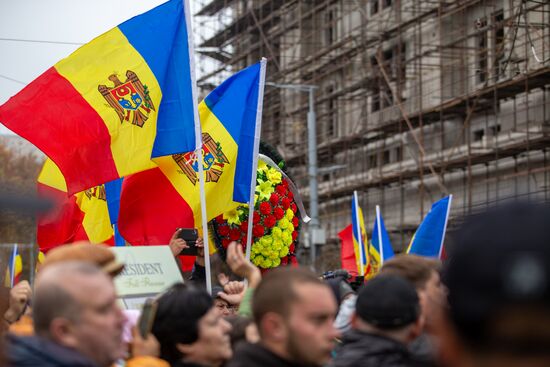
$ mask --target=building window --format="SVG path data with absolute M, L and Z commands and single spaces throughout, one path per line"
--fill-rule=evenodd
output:
M 382 164 L 385 165 L 389 164 L 390 162 L 390 152 L 389 150 L 385 150 L 383 153 L 383 157 Z
M 395 150 L 395 162 L 399 162 L 403 160 L 403 152 L 401 147 L 399 145 Z
M 504 44 L 505 40 L 504 19 L 504 15 L 503 10 L 499 10 L 493 14 L 493 21 L 494 25 L 493 36 L 493 60 L 495 79 L 500 79 L 502 71 L 502 67 L 505 57 L 506 59 Z
M 476 79 L 478 83 L 483 83 L 487 80 L 488 76 L 488 43 L 487 22 L 487 18 L 476 19 L 477 36 L 475 37 L 476 41 Z
M 329 138 L 338 136 L 337 135 L 338 115 L 338 111 L 337 98 L 332 96 L 335 90 L 334 86 L 330 86 L 326 88 L 325 92 L 328 98 L 326 104 L 327 111 L 326 118 L 326 136 Z
M 367 165 L 367 170 L 369 169 L 376 168 L 377 166 L 377 156 L 376 154 L 372 154 L 367 157 L 368 167 Z
M 370 15 L 374 15 L 378 13 L 379 11 L 379 0 L 371 0 L 370 3 Z
M 325 14 L 325 41 L 326 45 L 330 45 L 334 43 L 336 40 L 336 27 L 337 29 L 336 22 L 336 9 L 332 8 L 333 9 L 328 9 L 326 13 Z
M 483 129 L 478 129 L 480 130 L 475 130 L 473 133 L 473 138 L 474 142 L 482 140 L 485 134 L 485 130 Z
M 383 8 L 387 8 L 392 6 L 393 1 L 391 0 L 382 0 L 383 6 Z

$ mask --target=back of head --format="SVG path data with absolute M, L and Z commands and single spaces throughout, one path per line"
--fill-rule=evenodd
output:
M 359 292 L 356 303 L 356 314 L 365 323 L 381 331 L 390 331 L 404 328 L 414 323 L 418 320 L 420 313 L 420 308 L 419 301 L 416 290 L 408 281 L 401 277 L 393 275 L 379 275 L 367 282 Z
M 450 319 L 462 343 L 472 350 L 488 351 L 505 351 L 509 354 L 521 355 L 543 352 L 549 354 L 550 348 L 550 205 L 522 203 L 511 203 L 468 218 L 454 234 L 454 249 L 444 273 L 444 280 L 449 290 Z
M 92 263 L 103 270 L 107 274 L 113 277 L 119 274 L 123 269 L 123 264 L 117 262 L 114 254 L 107 245 L 101 244 L 94 244 L 84 241 L 59 246 L 49 251 L 46 256 L 44 261 L 41 265 L 40 269 L 44 269 L 53 264 L 70 261 L 79 261 Z
M 441 262 L 435 259 L 431 259 L 411 254 L 400 254 L 384 262 L 379 274 L 393 274 L 404 278 L 414 285 L 417 290 L 420 290 L 424 288 L 432 275 L 433 272 L 438 272 L 441 266 Z
M 284 267 L 272 270 L 265 275 L 253 295 L 252 309 L 254 320 L 258 326 L 260 334 L 262 333 L 260 326 L 264 315 L 271 312 L 287 317 L 290 312 L 291 305 L 298 300 L 298 296 L 294 288 L 296 285 L 309 284 L 325 285 L 314 273 L 304 268 L 298 268 Z
M 213 300 L 207 292 L 201 289 L 185 284 L 175 284 L 165 293 L 158 300 L 158 306 L 152 329 L 153 333 L 161 345 L 161 358 L 171 363 L 181 360 L 183 356 L 176 346 L 177 343 L 188 344 L 192 344 L 198 339 L 199 321 L 213 306 Z
M 37 334 L 42 336 L 49 337 L 50 331 L 50 324 L 55 318 L 62 317 L 74 321 L 78 320 L 81 310 L 80 304 L 74 299 L 72 289 L 78 286 L 83 280 L 98 276 L 105 276 L 97 267 L 92 264 L 83 262 L 69 262 L 56 263 L 43 269 L 38 275 L 36 280 L 33 301 L 33 311 L 34 327 Z

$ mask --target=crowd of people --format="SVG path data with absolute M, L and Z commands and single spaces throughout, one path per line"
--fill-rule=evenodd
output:
M 139 366 L 262 366 L 406 367 L 411 366 L 473 367 L 550 366 L 550 205 L 515 203 L 472 216 L 454 231 L 449 259 L 444 262 L 403 253 L 384 263 L 378 274 L 355 290 L 344 271 L 326 279 L 303 267 L 280 267 L 264 274 L 244 257 L 241 245 L 232 242 L 227 251 L 227 265 L 240 280 L 221 274 L 211 294 L 204 290 L 200 259 L 190 280 L 173 286 L 158 296 L 150 333 L 143 335 L 119 307 L 113 279 L 124 269 L 107 246 L 84 244 L 65 245 L 50 251 L 38 272 L 35 283 L 20 282 L 11 290 L 8 310 L 4 313 L 3 350 L 0 354 L 7 366 L 74 366 L 78 367 Z M 175 254 L 185 246 L 175 236 L 171 244 Z

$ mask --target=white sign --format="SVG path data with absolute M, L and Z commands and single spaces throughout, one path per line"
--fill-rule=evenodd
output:
M 118 261 L 126 265 L 124 269 L 114 280 L 118 295 L 122 300 L 126 308 L 131 309 L 136 309 L 140 308 L 145 299 L 156 295 L 164 291 L 174 284 L 183 281 L 177 262 L 168 246 L 122 246 L 111 248 L 115 254 Z

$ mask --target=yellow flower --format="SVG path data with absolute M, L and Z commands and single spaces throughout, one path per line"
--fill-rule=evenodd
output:
M 273 242 L 273 247 L 274 249 L 278 249 L 282 248 L 284 244 L 283 243 L 282 239 L 275 239 Z
M 257 169 L 258 171 L 263 173 L 264 172 L 268 169 L 268 167 L 266 163 L 264 161 L 260 160 L 258 162 L 258 169 Z
M 285 229 L 289 227 L 289 225 L 293 225 L 289 222 L 289 220 L 284 217 L 278 222 L 277 227 L 278 227 L 284 230 Z
M 271 235 L 264 235 L 260 240 L 261 244 L 265 247 L 267 247 L 271 245 L 273 241 L 273 239 Z
M 223 219 L 224 219 L 229 223 L 227 224 L 239 225 L 241 224 L 240 215 L 242 214 L 242 210 L 238 208 L 235 208 L 223 214 Z
M 285 215 L 286 219 L 290 220 L 291 222 L 294 217 L 294 212 L 289 208 L 288 210 L 287 208 Z
M 266 269 L 271 268 L 272 266 L 272 261 L 269 259 L 265 259 L 262 263 L 261 267 L 262 267 Z
M 276 258 L 278 259 L 273 260 L 273 267 L 276 267 L 280 265 L 281 263 L 281 262 L 280 258 Z
M 264 181 L 260 179 L 261 180 L 258 180 L 259 184 L 256 188 L 256 192 L 258 192 L 260 200 L 269 200 L 270 196 L 274 192 L 274 188 L 271 182 L 269 181 Z
M 282 232 L 281 228 L 275 227 L 273 227 L 272 231 L 272 235 L 275 241 L 280 240 L 281 238 Z
M 270 182 L 274 185 L 279 184 L 282 180 L 282 174 L 276 170 L 271 168 L 270 168 L 267 173 L 267 177 Z
M 282 234 L 282 240 L 284 245 L 289 246 L 292 242 L 292 232 L 284 230 Z
M 264 257 L 260 255 L 256 255 L 253 260 L 253 264 L 257 266 L 261 266 L 261 264 L 265 261 Z
M 282 257 L 287 256 L 289 252 L 289 248 L 287 247 L 283 247 L 279 252 L 279 256 Z

